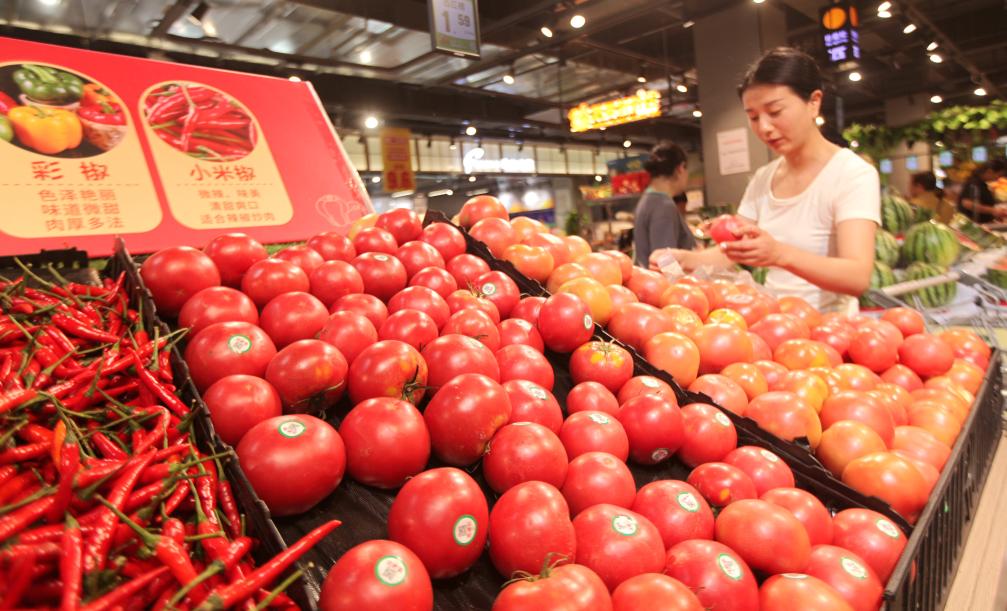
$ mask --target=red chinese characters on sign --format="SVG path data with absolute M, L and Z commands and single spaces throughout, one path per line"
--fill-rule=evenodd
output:
M 85 188 L 79 189 L 61 188 L 57 190 L 44 188 L 38 191 L 39 208 L 47 231 L 104 230 L 114 231 L 125 228 L 116 192 L 112 189 L 101 189 Z
M 383 167 L 383 189 L 388 192 L 411 190 L 415 189 L 415 178 L 411 161 L 411 131 L 403 128 L 386 128 L 381 130 L 380 138 Z

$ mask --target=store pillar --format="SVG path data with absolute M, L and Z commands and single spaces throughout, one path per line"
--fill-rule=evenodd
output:
M 888 185 L 907 195 L 912 174 L 932 170 L 930 142 L 921 141 L 915 143 L 910 147 L 905 143 L 900 143 L 888 153 L 892 160 L 892 172 L 887 178 Z M 892 127 L 900 127 L 923 119 L 931 109 L 930 101 L 924 96 L 918 95 L 890 99 L 885 101 L 885 124 Z M 912 168 L 915 159 L 916 170 Z
M 783 9 L 774 5 L 701 0 L 695 0 L 687 4 L 692 13 L 706 15 L 695 20 L 694 35 L 699 92 L 699 106 L 703 113 L 701 121 L 705 179 L 706 205 L 737 207 L 749 180 L 758 168 L 771 160 L 770 151 L 748 127 L 748 120 L 737 94 L 737 86 L 750 64 L 758 59 L 763 52 L 786 43 L 786 23 Z M 720 4 L 727 8 L 710 14 L 711 4 Z

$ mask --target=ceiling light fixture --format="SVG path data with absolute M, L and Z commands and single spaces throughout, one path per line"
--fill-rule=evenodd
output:
M 586 23 L 586 19 L 583 15 L 579 14 L 574 14 L 570 19 L 569 23 L 571 27 L 575 29 L 579 29 L 583 27 Z
M 764 3 L 765 0 L 753 0 L 753 3 L 757 4 L 761 4 Z
M 428 197 L 448 196 L 453 195 L 453 189 L 439 189 L 441 190 L 436 190 L 428 192 Z
M 929 57 L 930 61 L 934 63 L 939 64 L 943 62 L 943 60 L 942 56 L 936 53 L 932 53 Z
M 381 177 L 379 176 L 374 176 L 371 178 L 371 182 L 375 184 L 381 182 Z
M 512 85 L 515 83 L 515 79 L 513 67 L 510 67 L 505 73 L 502 78 L 503 82 L 508 85 Z
M 295 75 L 291 75 L 293 76 L 288 77 L 288 80 L 292 82 L 301 82 L 302 80 L 299 76 Z
M 595 181 L 597 182 L 601 182 L 603 181 L 603 177 L 600 175 L 595 175 Z
M 454 138 L 450 138 L 449 150 L 453 150 L 452 151 L 457 149 L 457 146 L 454 140 Z
M 471 184 L 472 183 L 476 182 L 477 179 L 476 176 L 469 176 L 468 180 Z
M 980 86 L 981 87 L 977 87 L 974 91 L 974 95 L 982 97 L 987 95 L 987 92 L 985 88 Z
M 407 190 L 403 191 L 394 192 L 391 196 L 393 198 L 399 198 L 406 197 L 410 196 L 414 194 L 414 190 Z
M 554 34 L 553 30 L 549 27 L 544 24 L 540 29 L 540 33 L 547 38 L 553 38 Z
M 687 29 L 693 27 L 696 23 L 692 20 L 687 20 L 682 24 L 683 28 Z
M 892 2 L 888 1 L 883 1 L 885 2 L 881 2 L 877 8 L 877 11 L 880 12 L 889 11 L 892 7 Z
M 943 102 L 943 100 L 942 96 L 938 95 L 934 94 L 936 95 L 931 96 L 930 101 L 931 103 L 935 104 L 939 104 Z
M 61 4 L 62 0 L 38 0 L 40 4 L 49 7 L 55 7 Z
M 371 51 L 367 50 L 364 50 L 359 53 L 359 58 L 360 62 L 365 63 L 370 63 L 373 58 Z
M 684 83 L 680 83 L 676 86 L 676 90 L 681 93 L 687 93 L 688 91 L 688 86 L 683 82 Z
M 892 17 L 892 13 L 888 11 L 878 11 L 878 14 L 877 12 L 878 17 L 884 19 L 888 19 Z
M 926 48 L 927 51 L 930 52 L 934 51 L 939 47 L 939 43 L 935 41 L 931 41 Z
M 700 109 L 696 109 L 692 111 L 692 116 L 696 118 L 700 118 L 704 115 Z
M 907 35 L 912 33 L 916 31 L 917 30 L 917 26 L 913 23 L 908 23 L 903 29 L 903 33 Z
M 848 76 L 849 80 L 854 82 L 858 82 L 862 80 L 862 76 L 860 72 L 856 71 L 851 71 Z
M 377 117 L 370 115 L 365 118 L 364 124 L 365 128 L 369 129 L 373 129 L 379 126 L 379 121 Z
M 645 74 L 641 71 L 637 78 L 637 82 L 642 84 L 647 82 L 647 78 Z
M 476 127 L 472 125 L 469 125 L 465 130 L 466 135 L 470 136 L 474 136 L 476 135 L 478 131 Z
M 623 143 L 623 147 L 628 149 L 629 148 L 632 146 L 632 142 L 630 139 L 626 139 Z

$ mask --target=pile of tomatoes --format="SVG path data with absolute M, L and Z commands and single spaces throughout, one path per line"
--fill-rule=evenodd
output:
M 738 444 L 733 423 L 713 404 L 679 405 L 672 388 L 659 379 L 634 374 L 633 356 L 620 345 L 593 340 L 596 321 L 679 380 L 737 413 L 779 415 L 755 420 L 785 438 L 806 436 L 822 449 L 831 430 L 868 423 L 851 407 L 817 439 L 808 432 L 826 401 L 847 392 L 873 401 L 889 414 L 897 392 L 860 364 L 825 369 L 837 347 L 811 339 L 813 310 L 722 285 L 683 281 L 673 285 L 615 253 L 593 253 L 580 238 L 559 238 L 529 219 L 509 220 L 500 202 L 482 196 L 465 204 L 458 221 L 522 272 L 557 289 L 551 297 L 523 296 L 512 279 L 466 251 L 465 235 L 447 222 L 426 226 L 408 209 L 363 217 L 346 236 L 324 233 L 272 255 L 242 233 L 218 236 L 202 249 L 168 248 L 149 257 L 140 270 L 160 313 L 191 329 L 185 356 L 220 438 L 234 447 L 249 480 L 274 515 L 299 515 L 334 493 L 345 476 L 371 487 L 397 491 L 387 521 L 388 540 L 367 541 L 350 550 L 329 570 L 320 605 L 327 610 L 357 607 L 431 609 L 432 581 L 465 573 L 486 551 L 501 576 L 538 575 L 505 585 L 493 609 L 549 608 L 550 601 L 565 600 L 568 609 L 709 608 L 756 609 L 833 609 L 875 609 L 907 538 L 891 521 L 867 509 L 846 509 L 834 515 L 813 495 L 797 487 L 789 467 L 769 450 Z M 657 465 L 670 460 L 692 469 L 685 481 L 661 478 L 638 489 L 628 464 Z M 925 459 L 899 447 L 893 422 L 891 450 L 843 456 L 848 463 L 883 452 L 914 466 Z M 316 415 L 338 404 L 350 406 L 337 429 Z M 934 402 L 960 392 L 949 371 L 947 386 L 924 388 Z M 930 442 L 931 432 L 907 421 L 898 426 Z M 556 362 L 572 380 L 572 388 L 558 387 Z M 776 320 L 788 330 L 778 336 L 759 329 Z M 755 318 L 741 305 L 757 301 L 767 309 Z M 868 321 L 828 318 L 831 324 L 866 326 Z M 469 474 L 481 466 L 482 486 Z M 759 350 L 772 339 L 779 351 Z

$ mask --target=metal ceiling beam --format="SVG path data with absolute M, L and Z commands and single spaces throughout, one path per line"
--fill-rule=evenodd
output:
M 176 0 L 164 13 L 157 26 L 151 31 L 150 36 L 155 37 L 164 37 L 177 20 L 189 13 L 192 4 L 194 0 Z

